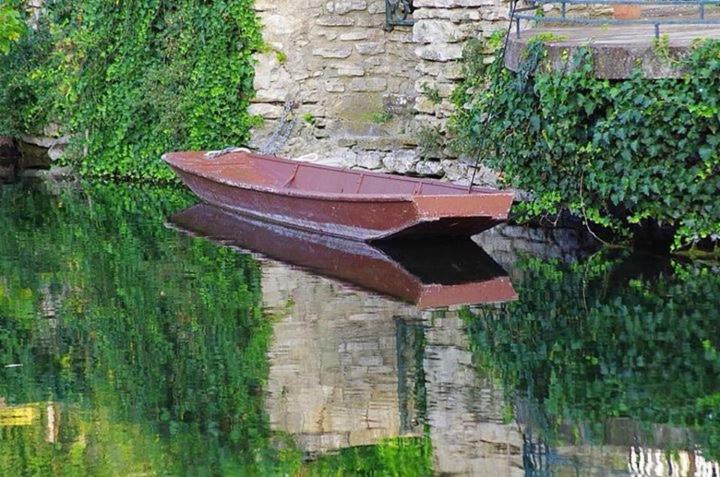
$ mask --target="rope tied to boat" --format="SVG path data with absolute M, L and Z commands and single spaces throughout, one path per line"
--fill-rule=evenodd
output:
M 249 153 L 253 151 L 245 147 L 229 147 L 221 150 L 209 151 L 205 154 L 205 159 L 209 160 L 213 160 L 218 158 L 229 154 L 242 152 Z
M 286 144 L 293 132 L 298 122 L 298 117 L 295 112 L 299 105 L 298 101 L 288 99 L 285 103 L 283 112 L 283 116 L 279 121 L 272 135 L 268 138 L 265 144 L 260 149 L 260 153 L 268 155 L 274 155 Z

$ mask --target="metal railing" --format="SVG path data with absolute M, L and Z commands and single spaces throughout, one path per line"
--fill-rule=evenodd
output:
M 411 16 L 414 10 L 413 0 L 385 0 L 386 12 L 386 30 L 390 31 L 396 26 L 411 26 L 415 23 Z
M 516 37 L 521 38 L 521 21 L 532 21 L 539 23 L 566 25 L 570 24 L 594 26 L 625 25 L 648 25 L 654 27 L 655 38 L 659 38 L 661 34 L 661 27 L 665 25 L 720 25 L 720 17 L 714 18 L 706 18 L 706 6 L 713 5 L 720 5 L 720 0 L 531 0 L 531 6 L 517 9 L 512 17 L 516 30 Z M 668 17 L 629 19 L 575 17 L 568 15 L 568 7 L 574 5 L 627 5 L 650 6 L 680 6 L 697 8 L 698 12 L 697 18 L 688 18 Z M 561 16 L 548 16 L 536 14 L 545 4 L 560 4 Z M 530 11 L 535 12 L 534 14 L 525 13 Z

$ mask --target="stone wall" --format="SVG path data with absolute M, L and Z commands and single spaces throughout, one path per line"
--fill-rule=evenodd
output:
M 311 0 L 304 2 L 289 0 L 257 0 L 256 5 L 267 47 L 258 57 L 255 85 L 257 96 L 251 110 L 264 119 L 264 124 L 255 130 L 252 146 L 264 151 L 320 163 L 422 176 L 441 177 L 458 182 L 469 182 L 468 160 L 456 157 L 444 144 L 448 118 L 452 110 L 450 95 L 462 77 L 461 56 L 468 40 L 489 36 L 495 30 L 506 27 L 507 5 L 501 0 L 415 0 L 414 26 L 385 27 L 385 0 Z M 478 182 L 492 183 L 495 177 L 485 170 Z

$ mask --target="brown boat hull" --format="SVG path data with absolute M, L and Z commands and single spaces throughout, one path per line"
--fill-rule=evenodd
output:
M 165 159 L 189 188 L 204 201 L 256 219 L 333 236 L 368 242 L 401 237 L 472 236 L 505 221 L 513 199 L 512 193 L 494 191 L 460 192 L 456 187 L 432 181 L 409 180 L 385 175 L 342 170 L 247 154 L 248 163 L 263 161 L 271 163 L 261 173 L 256 173 L 252 166 L 248 167 L 242 157 L 210 161 L 196 155 L 166 155 Z M 286 184 L 269 182 L 267 175 L 283 176 L 274 169 L 274 161 L 279 161 L 278 168 L 296 163 L 294 174 Z M 362 190 L 363 184 L 356 186 L 360 193 L 345 193 L 341 184 L 353 181 L 366 181 L 367 190 Z M 392 193 L 395 186 L 399 189 L 413 187 L 417 190 L 436 188 L 441 194 L 404 192 Z M 317 178 L 298 176 L 298 167 L 317 169 Z M 378 177 L 387 184 L 370 182 Z M 323 190 L 339 187 L 339 192 Z M 339 185 L 323 184 L 334 180 Z M 336 177 L 329 174 L 345 174 Z

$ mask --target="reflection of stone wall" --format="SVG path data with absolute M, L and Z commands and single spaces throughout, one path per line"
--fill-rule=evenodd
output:
M 406 388 L 414 388 L 412 365 L 412 343 L 398 343 L 398 319 L 411 326 L 421 323 L 426 327 L 423 365 L 426 378 L 427 418 L 433 443 L 437 473 L 460 475 L 483 475 L 491 470 L 506 475 L 516 475 L 522 468 L 521 450 L 522 438 L 517 426 L 502 423 L 503 395 L 489 379 L 478 378 L 471 362 L 471 354 L 461 321 L 453 311 L 441 316 L 339 284 L 275 262 L 264 262 L 262 287 L 265 307 L 280 320 L 274 326 L 274 339 L 269 352 L 270 374 L 267 389 L 267 407 L 272 428 L 290 433 L 303 451 L 312 456 L 348 447 L 374 444 L 383 438 L 395 437 L 419 428 L 402 422 L 403 416 L 411 422 L 415 419 L 406 401 L 414 396 L 398 396 L 400 374 Z M 398 363 L 398 349 L 405 349 L 404 363 Z
M 533 465 L 538 474 L 565 476 L 628 473 L 632 475 L 709 475 L 719 464 L 704 460 L 700 454 L 681 451 L 669 461 L 665 449 L 687 449 L 693 441 L 690 430 L 658 425 L 651 427 L 624 419 L 610 419 L 605 424 L 603 445 L 585 445 L 580 435 L 580 444 L 526 445 L 534 425 L 529 417 L 506 423 L 508 404 L 499 384 L 473 365 L 471 348 L 457 310 L 424 311 L 272 261 L 263 261 L 263 304 L 275 318 L 273 342 L 269 351 L 270 370 L 265 404 L 273 430 L 289 432 L 309 458 L 349 447 L 375 444 L 382 439 L 422 432 L 420 423 L 427 424 L 432 442 L 435 473 L 442 475 L 489 475 L 496 477 L 527 475 Z M 417 397 L 412 394 L 424 373 L 425 415 L 419 410 Z M 576 443 L 579 437 L 570 433 L 559 441 Z M 521 402 L 512 412 L 520 416 L 524 415 Z M 682 472 L 670 474 L 671 468 Z M 652 447 L 636 447 L 652 443 Z
M 502 416 L 505 403 L 503 393 L 490 378 L 479 376 L 472 364 L 472 356 L 462 322 L 455 312 L 448 312 L 433 319 L 426 333 L 427 344 L 424 363 L 427 383 L 428 422 L 433 445 L 436 473 L 451 475 L 491 475 L 499 477 L 524 475 L 522 455 L 523 440 L 520 428 L 515 424 L 504 424 Z
M 321 278 L 272 262 L 264 262 L 262 290 L 266 307 L 280 319 L 274 326 L 274 339 L 269 352 L 270 373 L 267 391 L 267 407 L 272 428 L 293 434 L 300 448 L 312 455 L 347 447 L 375 444 L 379 439 L 398 436 L 401 432 L 398 386 L 395 317 L 403 314 L 409 307 L 368 293 L 355 291 L 333 281 Z
M 574 477 L 578 475 L 593 477 L 601 477 L 609 475 L 626 475 L 634 477 L 707 477 L 720 475 L 720 465 L 716 462 L 706 460 L 700 453 L 677 450 L 678 442 L 664 449 L 638 447 L 629 445 L 619 446 L 612 445 L 598 446 L 590 446 L 584 445 L 560 447 L 556 449 L 553 456 L 552 475 L 560 477 Z
M 572 262 L 586 256 L 597 249 L 598 243 L 586 232 L 580 229 L 560 228 L 555 229 L 545 228 L 524 227 L 508 225 L 500 225 L 473 238 L 481 247 L 509 272 L 514 281 L 521 278 L 512 265 L 522 256 L 530 256 L 545 259 L 559 259 L 565 262 Z

